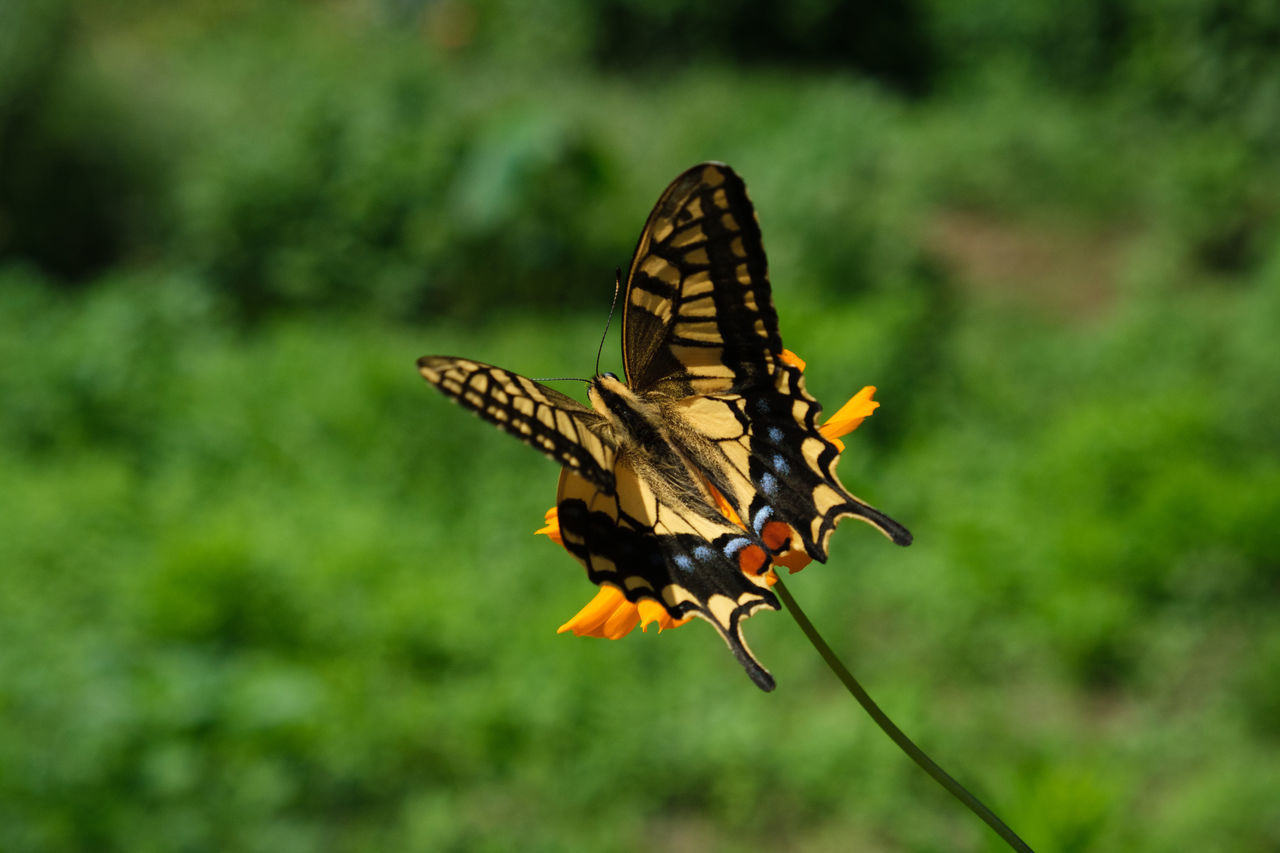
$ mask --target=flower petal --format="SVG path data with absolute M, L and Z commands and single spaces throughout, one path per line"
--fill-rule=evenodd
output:
M 872 399 L 876 390 L 875 386 L 865 386 L 819 428 L 822 435 L 836 445 L 839 451 L 843 452 L 845 445 L 839 438 L 857 428 L 867 416 L 871 415 L 880 404 Z
M 557 544 L 563 546 L 563 540 L 558 521 L 558 508 L 554 506 L 547 510 L 544 516 L 545 526 L 535 531 L 533 535 L 546 535 Z
M 665 628 L 664 621 L 668 623 L 671 621 L 665 607 L 651 599 L 643 599 L 636 604 L 642 631 L 646 631 L 649 624 L 656 622 L 660 631 Z
M 557 633 L 571 631 L 577 636 L 589 635 L 596 636 L 604 636 L 598 631 L 622 604 L 629 604 L 622 592 L 615 587 L 602 585 L 593 599 L 569 620 L 557 629 Z
M 806 362 L 793 352 L 784 348 L 780 353 L 780 357 L 783 362 L 799 368 L 803 372 L 806 366 Z
M 640 622 L 640 613 L 636 605 L 624 600 L 623 604 L 617 607 L 613 613 L 601 628 L 601 632 L 604 637 L 611 639 L 619 639 L 632 631 Z

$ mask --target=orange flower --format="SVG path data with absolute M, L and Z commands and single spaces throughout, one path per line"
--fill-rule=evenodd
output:
M 663 605 L 648 599 L 633 604 L 615 587 L 606 585 L 601 587 L 594 598 L 574 616 L 558 628 L 558 633 L 569 631 L 576 635 L 618 639 L 628 634 L 637 626 L 646 631 L 649 625 L 656 623 L 659 631 L 685 624 L 691 617 L 678 620 L 672 619 Z M 846 448 L 840 438 L 858 427 L 880 405 L 871 398 L 876 390 L 873 386 L 865 386 L 818 429 L 841 453 Z M 773 557 L 773 564 L 784 566 L 794 573 L 808 565 L 812 560 L 804 550 L 789 550 Z M 553 507 L 545 513 L 545 526 L 534 533 L 546 535 L 557 544 L 564 545 L 559 529 L 557 508 Z M 733 523 L 745 527 L 724 498 L 712 487 L 711 492 L 722 512 Z M 805 362 L 789 350 L 782 350 L 782 361 L 804 370 Z M 771 567 L 764 577 L 771 584 L 777 580 Z

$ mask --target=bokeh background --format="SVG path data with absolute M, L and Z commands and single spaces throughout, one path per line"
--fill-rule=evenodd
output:
M 538 376 L 589 375 L 613 288 L 651 205 L 670 178 L 700 159 L 723 159 L 744 175 L 760 214 L 786 344 L 809 361 L 809 388 L 832 409 L 864 384 L 877 384 L 883 408 L 849 439 L 842 479 L 917 534 L 905 551 L 852 522 L 840 529 L 829 563 L 797 574 L 791 586 L 835 647 L 906 730 L 1041 851 L 1280 850 L 1280 6 L 1269 2 L 1162 0 L 680 3 L 669 0 L 358 0 L 294 3 L 247 0 L 5 0 L 0 6 L 0 848 L 17 851 L 634 850 L 972 851 L 1001 849 L 998 839 L 908 762 L 849 700 L 784 613 L 751 619 L 748 638 L 780 682 L 771 696 L 756 690 L 705 623 L 610 643 L 554 633 L 594 592 L 573 560 L 533 532 L 554 497 L 556 466 L 452 406 L 417 377 L 416 356 L 460 353 Z M 618 369 L 616 323 L 602 366 Z

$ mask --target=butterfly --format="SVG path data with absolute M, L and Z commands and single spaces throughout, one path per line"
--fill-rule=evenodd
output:
M 837 521 L 850 515 L 871 523 L 898 545 L 912 542 L 906 528 L 847 492 L 836 475 L 837 447 L 818 431 L 819 403 L 806 392 L 801 368 L 784 358 L 759 227 L 742 179 L 725 164 L 707 161 L 684 172 L 666 188 L 647 219 L 629 268 L 623 299 L 622 340 L 624 379 L 607 372 L 588 382 L 589 407 L 560 392 L 505 369 L 458 357 L 424 356 L 417 363 L 423 377 L 447 396 L 563 465 L 557 492 L 558 521 L 565 548 L 583 564 L 591 581 L 616 587 L 632 602 L 654 599 L 676 620 L 695 614 L 714 625 L 753 681 L 767 692 L 776 682 L 747 647 L 741 622 L 761 609 L 780 609 L 765 577 L 774 556 L 795 547 L 824 563 Z

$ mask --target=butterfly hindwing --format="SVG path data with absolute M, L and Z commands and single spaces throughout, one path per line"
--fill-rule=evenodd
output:
M 663 503 L 624 460 L 616 468 L 618 493 L 606 497 L 589 482 L 567 470 L 562 473 L 557 499 L 559 528 L 565 548 L 583 564 L 591 581 L 616 587 L 633 603 L 647 598 L 661 603 L 675 620 L 696 614 L 713 624 L 754 682 L 764 690 L 773 690 L 774 680 L 748 648 L 740 623 L 760 608 L 778 609 L 779 603 L 761 576 L 741 571 L 739 552 L 753 544 L 741 529 L 721 518 L 718 522 L 679 506 Z
M 572 398 L 520 375 L 494 366 L 456 357 L 426 356 L 418 360 L 419 372 L 433 385 L 462 405 L 570 469 L 575 471 L 606 492 L 614 490 L 613 458 L 615 451 L 603 417 Z
M 910 545 L 913 537 L 905 527 L 851 494 L 841 483 L 835 470 L 840 450 L 817 429 L 821 405 L 805 391 L 802 368 L 784 362 L 777 367 L 773 392 L 747 396 L 743 408 L 753 415 L 751 433 L 751 478 L 761 485 L 753 511 L 759 513 L 761 504 L 776 508 L 780 518 L 796 530 L 808 555 L 825 562 L 830 538 L 840 518 L 855 516 L 877 528 L 897 545 Z

